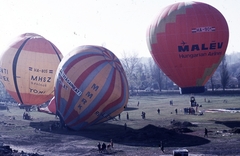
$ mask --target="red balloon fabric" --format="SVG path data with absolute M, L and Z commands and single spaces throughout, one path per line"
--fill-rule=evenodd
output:
M 147 31 L 147 42 L 150 53 L 162 71 L 174 82 L 180 87 L 182 93 L 195 93 L 204 92 L 204 86 L 215 71 L 224 56 L 228 44 L 229 32 L 227 23 L 223 15 L 215 8 L 207 4 L 199 2 L 181 2 L 170 5 L 164 8 L 153 22 L 152 22 Z
M 55 95 L 50 101 L 46 107 L 41 107 L 39 108 L 38 106 L 38 111 L 41 112 L 47 113 L 50 114 L 56 114 L 56 108 Z

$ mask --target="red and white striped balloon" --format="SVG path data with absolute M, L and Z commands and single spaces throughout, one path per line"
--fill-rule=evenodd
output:
M 68 127 L 75 130 L 79 130 L 91 125 L 104 122 L 116 116 L 122 112 L 127 105 L 129 94 L 128 84 L 124 70 L 118 58 L 110 51 L 104 47 L 87 45 L 78 47 L 65 56 L 59 65 L 55 80 L 55 93 L 57 113 Z

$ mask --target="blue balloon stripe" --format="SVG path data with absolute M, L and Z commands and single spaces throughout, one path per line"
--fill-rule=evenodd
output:
M 71 63 L 76 62 L 83 60 L 82 59 L 88 58 L 94 56 L 100 56 L 103 54 L 91 51 L 86 51 L 84 52 L 77 53 L 69 58 L 67 58 L 63 66 L 62 65 L 62 69 L 67 69 L 65 68 L 74 66 L 75 65 Z M 79 51 L 82 49 L 78 49 Z
M 79 120 L 81 120 L 81 118 L 83 118 L 89 115 L 89 112 L 95 108 L 103 97 L 107 91 L 111 83 L 108 82 L 111 82 L 111 77 L 113 76 L 111 76 L 113 72 L 113 69 L 111 69 L 111 71 L 105 82 L 106 83 L 102 86 L 104 86 L 96 97 L 91 103 L 88 107 L 88 108 L 83 111 L 76 119 L 71 122 L 71 124 L 73 124 Z M 98 68 L 104 70 L 104 67 L 100 67 Z M 104 65 L 105 66 L 109 65 L 105 62 Z M 89 78 L 93 76 L 90 73 Z M 96 74 L 99 72 L 94 72 L 94 74 Z
M 84 116 L 83 119 L 87 117 L 88 117 L 92 116 L 97 109 L 102 104 L 107 100 L 108 100 L 109 96 L 111 96 L 111 94 L 108 94 L 110 95 L 106 97 L 106 93 L 107 93 L 111 84 L 108 82 L 112 82 L 113 81 L 109 78 L 112 78 L 112 76 L 110 76 L 114 74 L 111 74 L 110 74 L 108 78 L 110 79 L 111 80 L 107 80 L 105 84 L 104 85 L 104 86 L 101 91 L 101 92 L 97 95 L 101 97 L 96 97 L 95 100 L 100 99 L 101 99 L 99 102 L 99 100 L 95 102 L 92 102 L 88 107 L 89 110 L 87 110 L 89 113 Z M 76 123 L 75 123 L 76 125 L 79 121 Z M 80 122 L 82 120 L 81 118 Z M 89 112 L 90 110 L 91 112 Z
M 79 92 L 83 92 L 81 91 L 79 85 L 80 87 L 82 83 L 83 85 L 83 80 L 85 80 L 91 71 L 95 69 L 95 68 L 103 63 L 103 62 L 104 61 L 100 60 L 96 62 L 92 62 L 92 63 L 88 68 L 84 69 L 84 72 L 82 73 L 77 73 L 77 70 L 78 68 L 74 66 L 76 70 L 75 74 L 80 74 L 78 75 L 69 75 L 68 73 L 64 74 L 67 76 L 67 78 L 70 82 L 72 86 L 68 86 L 72 89 L 70 90 L 69 91 L 69 96 L 68 103 L 72 103 L 72 101 L 74 97 L 75 95 L 76 97 L 76 94 L 74 90 L 77 89 L 78 89 Z M 75 77 L 77 76 L 78 78 L 74 81 L 76 82 L 73 82 L 68 78 L 69 76 L 72 77 L 74 76 Z M 64 113 L 64 115 L 68 112 L 66 111 L 70 109 L 69 108 L 67 108 Z M 74 88 L 71 87 L 73 86 Z M 82 68 L 84 68 L 83 66 Z M 82 96 L 81 94 L 80 96 Z M 68 106 L 70 106 L 69 104 Z
M 119 96 L 119 100 L 118 98 L 114 103 L 114 106 L 109 109 L 106 109 L 108 110 L 102 113 L 107 114 L 108 114 L 108 116 L 114 117 L 110 115 L 120 108 L 124 107 L 126 100 L 125 102 L 126 97 L 127 93 L 126 95 L 126 89 L 128 88 L 124 87 L 124 89 L 123 87 L 121 91 L 122 93 L 120 94 L 124 96 L 120 97 Z M 93 124 L 95 124 L 99 122 L 100 120 L 104 119 L 104 117 L 100 117 L 94 121 Z M 122 102 L 117 102 L 120 100 Z M 120 80 L 123 81 L 125 80 Z M 124 84 L 123 86 L 125 86 Z
M 78 90 L 82 90 L 84 91 L 87 87 L 90 82 L 92 82 L 92 80 L 98 73 L 98 71 L 108 64 L 105 62 L 99 62 L 101 63 L 98 67 L 91 71 L 92 70 L 87 69 L 85 70 L 90 71 L 92 72 L 88 75 L 87 76 L 87 77 L 82 79 L 85 80 L 79 85 L 81 86 L 76 86 L 80 89 Z M 75 105 L 79 99 L 79 98 L 84 97 L 84 95 L 80 95 L 82 96 L 80 97 L 79 96 L 75 94 L 73 98 L 73 101 L 71 102 L 72 101 L 67 101 L 72 103 L 70 106 L 72 107 L 70 108 L 68 108 L 68 113 L 67 111 L 65 115 L 68 116 L 73 112 L 71 111 L 75 111 L 74 109 Z
M 102 114 L 105 114 L 105 117 L 101 116 L 101 115 L 96 119 L 92 122 L 91 123 L 90 122 L 88 126 L 93 124 L 105 118 L 106 120 L 110 118 L 106 118 L 107 115 L 108 117 L 111 116 L 111 112 L 110 114 L 111 110 L 113 112 L 114 111 L 115 113 L 117 107 L 118 109 L 122 107 L 124 107 L 124 105 L 126 102 L 127 101 L 123 100 L 123 96 L 124 98 L 123 92 L 126 91 L 126 88 L 122 88 L 121 93 L 122 96 L 117 99 L 113 102 L 112 101 L 113 108 L 111 109 L 111 108 L 104 112 L 104 109 L 107 109 L 105 108 L 109 106 L 107 106 L 103 109 Z M 90 116 L 92 114 L 91 112 Z M 123 101 L 123 105 L 122 103 Z
M 56 78 L 55 93 L 56 102 L 58 102 L 57 106 L 57 110 L 62 117 L 63 120 L 68 127 L 72 129 L 77 130 L 84 128 L 90 125 L 98 123 L 108 119 L 123 111 L 123 107 L 127 104 L 128 98 L 128 84 L 126 78 L 125 73 L 120 62 L 116 56 L 110 51 L 103 47 L 97 46 L 82 46 L 75 49 L 67 55 L 67 57 L 63 58 L 61 62 L 58 71 L 59 72 L 61 68 L 65 75 L 60 75 Z M 94 84 L 94 88 L 90 89 L 89 90 L 90 84 Z M 103 72 L 110 69 L 110 73 Z M 115 77 L 120 75 L 120 80 Z M 61 97 L 63 93 L 68 94 Z M 94 95 L 95 88 L 97 91 Z M 87 104 L 82 108 L 84 103 Z M 98 83 L 99 78 L 103 79 L 99 81 Z M 118 86 L 121 84 L 122 88 Z M 66 88 L 63 88 L 65 84 Z M 90 100 L 88 104 L 87 100 Z M 105 106 L 101 105 L 105 103 Z M 120 82 L 115 82 L 117 80 Z M 75 68 L 76 72 L 74 73 Z M 64 99 L 63 97 L 68 98 Z M 79 68 L 83 68 L 79 70 Z M 109 98 L 111 98 L 109 102 Z M 107 118 L 104 116 L 108 116 Z
M 76 122 L 72 124 L 74 125 L 79 123 L 78 122 L 82 120 L 87 117 L 88 119 L 92 114 L 93 116 L 93 110 L 96 111 L 96 110 L 99 106 L 100 108 L 99 103 L 103 103 L 111 96 L 112 92 L 110 92 L 107 94 L 105 93 L 107 93 L 109 89 L 112 84 L 108 82 L 112 82 L 113 75 L 114 69 L 112 69 L 111 73 L 113 74 L 109 74 L 107 82 L 106 80 L 104 86 L 101 90 L 101 91 L 94 100 L 88 107 L 89 111 L 88 109 L 87 112 L 92 111 L 81 118 L 78 118 L 80 119 Z M 99 100 L 100 99 L 102 100 Z

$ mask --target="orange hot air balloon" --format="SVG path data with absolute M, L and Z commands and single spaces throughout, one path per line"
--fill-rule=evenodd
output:
M 181 2 L 170 5 L 163 9 L 154 21 L 150 25 L 147 32 L 147 42 L 150 53 L 158 65 L 167 76 L 181 88 L 180 92 L 183 94 L 188 93 L 197 93 L 204 92 L 204 86 L 215 71 L 224 56 L 228 44 L 229 34 L 228 26 L 226 21 L 222 14 L 215 8 L 207 4 L 198 2 Z
M 55 45 L 43 37 L 37 34 L 30 33 L 26 33 L 19 36 L 17 38 L 2 55 L 0 61 L 0 78 L 6 89 L 11 96 L 19 103 L 27 105 L 36 105 L 41 104 L 51 99 L 54 95 L 54 79 L 57 68 L 60 62 L 62 57 L 61 53 Z

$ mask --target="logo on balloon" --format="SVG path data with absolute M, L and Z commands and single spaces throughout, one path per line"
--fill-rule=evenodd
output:
M 222 55 L 222 53 L 221 51 L 217 52 L 216 51 L 214 52 L 205 52 L 203 51 L 211 50 L 215 50 L 222 49 L 223 45 L 223 42 L 213 42 L 208 45 L 204 44 L 197 44 L 189 45 L 185 42 L 183 41 L 180 43 L 183 45 L 179 46 L 178 47 L 178 52 L 200 52 L 202 53 L 186 54 L 179 54 L 179 58 L 193 58 L 200 57 L 211 56 Z
M 47 77 L 37 76 L 33 76 L 32 74 L 31 79 L 32 81 L 36 81 L 45 82 L 51 82 L 51 77 Z
M 218 49 L 222 49 L 223 45 L 223 42 L 213 42 L 208 45 L 203 43 L 204 44 L 196 44 L 188 45 L 183 41 L 181 42 L 182 46 L 178 46 L 178 52 L 187 52 L 191 51 L 189 52 L 198 51 L 213 50 Z
M 62 69 L 61 69 L 59 73 L 60 75 L 65 81 L 72 89 L 78 96 L 81 96 L 82 92 L 75 86 L 67 76 Z
M 210 27 L 202 27 L 194 28 L 192 29 L 192 33 L 196 33 L 209 32 L 214 32 L 215 31 L 215 27 L 208 26 Z

